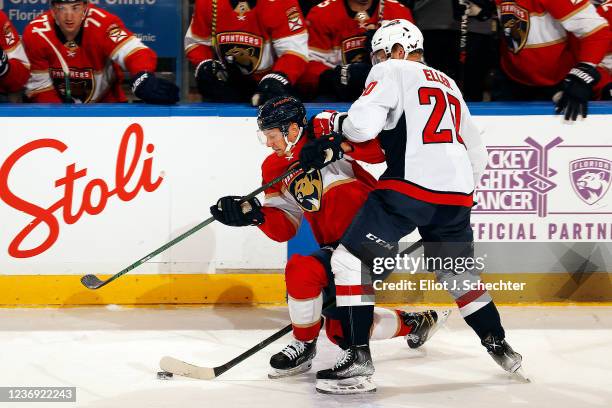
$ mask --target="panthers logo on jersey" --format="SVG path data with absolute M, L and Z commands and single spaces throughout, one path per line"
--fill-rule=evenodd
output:
M 69 80 L 71 95 L 75 102 L 82 103 L 88 103 L 91 99 L 93 95 L 94 85 L 94 74 L 91 68 L 71 68 L 70 69 L 70 80 Z M 63 98 L 66 94 L 66 88 L 64 72 L 58 68 L 50 68 L 49 71 L 51 77 L 55 88 Z
M 291 180 L 288 189 L 290 193 L 305 212 L 316 212 L 320 210 L 323 191 L 323 185 L 321 172 L 317 170 L 307 173 L 301 171 Z
M 226 61 L 238 67 L 243 75 L 248 75 L 254 72 L 259 66 L 263 53 L 263 38 L 246 32 L 224 32 L 217 35 L 218 45 L 221 53 Z
M 530 26 L 529 13 L 526 9 L 519 6 L 514 2 L 504 2 L 499 5 L 501 23 L 508 48 L 514 53 L 517 54 L 525 45 L 527 41 Z
M 359 62 L 368 62 L 369 58 L 368 54 L 365 48 L 366 37 L 362 35 L 348 38 L 343 41 L 341 46 L 342 54 L 342 58 L 343 64 L 347 64 Z

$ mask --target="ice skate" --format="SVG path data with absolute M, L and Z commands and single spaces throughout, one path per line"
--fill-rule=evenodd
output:
M 274 379 L 296 375 L 310 370 L 312 366 L 312 361 L 316 355 L 316 339 L 310 342 L 303 342 L 298 340 L 294 340 L 281 351 L 271 357 L 270 362 L 271 370 L 268 375 L 269 378 Z
M 490 334 L 481 341 L 481 343 L 487 350 L 487 351 L 494 361 L 506 371 L 510 373 L 518 379 L 525 382 L 530 382 L 530 379 L 526 375 L 522 369 L 522 356 L 513 350 L 509 344 L 503 338 L 499 338 Z
M 428 311 L 411 313 L 407 312 L 402 312 L 400 315 L 406 325 L 413 327 L 412 331 L 404 337 L 405 338 L 410 348 L 415 349 L 419 347 L 432 337 L 437 330 L 446 322 L 452 310 L 445 310 L 439 313 L 433 310 L 426 310 Z
M 352 346 L 345 350 L 333 368 L 319 371 L 316 376 L 316 388 L 317 392 L 328 394 L 358 394 L 376 391 L 376 385 L 372 382 L 371 377 L 374 373 L 374 367 L 368 345 L 361 346 Z

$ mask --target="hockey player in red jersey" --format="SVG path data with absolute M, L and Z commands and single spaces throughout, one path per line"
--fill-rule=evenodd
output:
M 57 103 L 61 102 L 70 103 L 125 102 L 126 98 L 121 88 L 122 70 L 128 71 L 132 77 L 132 90 L 135 96 L 148 103 L 159 104 L 172 104 L 178 101 L 178 88 L 174 83 L 155 77 L 157 55 L 127 29 L 119 18 L 95 6 L 87 4 L 87 0 L 51 0 L 51 9 L 30 22 L 25 29 L 23 39 L 25 48 L 31 63 L 32 75 L 26 86 L 26 94 L 32 102 Z
M 309 62 L 299 84 L 302 92 L 310 98 L 320 95 L 334 95 L 338 100 L 351 101 L 356 99 L 362 91 L 371 66 L 367 44 L 366 33 L 375 31 L 380 25 L 381 21 L 400 18 L 412 21 L 411 10 L 394 0 L 326 0 L 311 9 L 307 17 L 309 36 Z
M 365 159 L 372 162 L 384 160 L 378 141 L 363 144 L 354 150 L 348 142 L 343 146 L 350 156 L 327 167 L 307 174 L 300 169 L 297 157 L 306 140 L 321 134 L 321 127 L 314 124 L 311 131 L 307 130 L 304 105 L 293 97 L 278 97 L 270 100 L 260 107 L 258 117 L 259 135 L 274 152 L 262 164 L 263 183 L 267 183 L 293 167 L 297 171 L 266 191 L 264 206 L 255 198 L 240 205 L 240 197 L 228 196 L 221 198 L 211 209 L 212 216 L 223 224 L 231 226 L 257 225 L 267 236 L 276 241 L 285 242 L 295 235 L 303 218 L 308 220 L 321 249 L 308 256 L 294 255 L 287 263 L 285 271 L 289 310 L 293 328 L 294 341 L 271 358 L 271 378 L 293 375 L 309 370 L 316 353 L 316 341 L 321 328 L 321 314 L 324 298 L 333 298 L 335 294 L 329 261 L 337 242 L 376 182 L 354 159 Z M 437 327 L 449 314 L 445 310 L 440 319 L 434 310 L 418 313 L 408 313 L 398 310 L 375 308 L 371 339 L 380 339 L 406 335 L 409 347 L 416 348 L 425 342 Z M 344 336 L 341 322 L 334 318 L 334 309 L 324 312 L 326 332 L 331 341 L 344 344 Z
M 501 43 L 501 67 L 509 79 L 506 85 L 509 94 L 501 97 L 518 100 L 554 98 L 557 113 L 563 113 L 566 120 L 575 120 L 580 115 L 585 119 L 587 111 L 588 100 L 592 98 L 594 88 L 600 80 L 600 74 L 596 68 L 608 51 L 610 43 L 610 30 L 605 19 L 599 15 L 589 0 L 496 0 L 503 37 Z M 578 46 L 573 48 L 568 36 L 569 32 L 577 38 Z
M 14 27 L 8 19 L 4 12 L 0 10 L 0 28 L 2 31 L 0 34 L 0 102 L 5 94 L 21 91 L 30 75 L 30 65 L 22 45 L 18 34 Z
M 296 0 L 196 0 L 193 17 L 185 38 L 185 50 L 187 57 L 195 69 L 195 76 L 198 88 L 204 99 L 223 102 L 239 102 L 249 101 L 255 106 L 259 106 L 272 97 L 290 94 L 293 86 L 304 70 L 308 57 L 308 36 L 303 17 Z

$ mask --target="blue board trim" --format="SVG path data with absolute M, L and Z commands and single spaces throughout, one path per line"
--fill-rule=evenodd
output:
M 158 106 L 142 104 L 102 104 L 80 105 L 28 104 L 0 104 L 0 117 L 183 117 L 187 116 L 200 117 L 212 116 L 219 117 L 254 117 L 257 113 L 257 109 L 245 104 L 232 104 L 198 103 L 173 106 Z M 487 102 L 467 104 L 472 114 L 478 116 L 513 116 L 536 115 L 554 115 L 552 104 L 542 102 L 516 103 L 505 103 Z M 315 103 L 306 105 L 309 115 L 315 114 L 324 109 L 330 109 L 345 111 L 349 108 L 349 104 L 330 103 L 330 104 Z M 612 114 L 612 102 L 590 102 L 589 107 L 589 115 L 595 115 Z

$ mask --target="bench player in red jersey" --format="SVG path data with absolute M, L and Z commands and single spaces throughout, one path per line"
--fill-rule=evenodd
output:
M 503 34 L 501 45 L 501 67 L 508 80 L 505 84 L 506 94 L 501 98 L 514 100 L 547 99 L 553 96 L 557 113 L 563 113 L 566 120 L 575 121 L 578 116 L 587 117 L 588 102 L 595 94 L 594 90 L 600 81 L 601 75 L 596 68 L 609 50 L 611 37 L 608 23 L 596 10 L 589 0 L 495 0 Z M 577 40 L 574 46 L 572 36 Z
M 61 103 L 125 102 L 126 98 L 121 88 L 124 69 L 132 75 L 132 90 L 135 96 L 148 103 L 159 104 L 170 104 L 178 102 L 178 88 L 175 84 L 155 76 L 157 58 L 156 54 L 127 29 L 119 18 L 108 12 L 92 5 L 88 5 L 87 0 L 51 0 L 51 9 L 30 22 L 25 29 L 23 39 L 25 49 L 31 63 L 32 74 L 26 86 L 26 94 L 32 102 Z
M 274 241 L 286 242 L 295 235 L 303 218 L 307 219 L 321 248 L 308 256 L 295 255 L 286 263 L 285 272 L 289 310 L 292 323 L 294 340 L 280 352 L 271 357 L 272 372 L 268 375 L 272 378 L 290 376 L 309 370 L 316 353 L 316 341 L 321 328 L 322 307 L 324 300 L 335 297 L 334 279 L 331 273 L 330 260 L 338 241 L 375 184 L 375 179 L 358 164 L 355 159 L 373 162 L 385 160 L 377 140 L 359 145 L 355 150 L 348 142 L 344 146 L 349 156 L 320 170 L 308 174 L 300 170 L 265 191 L 265 201 L 263 207 L 256 198 L 240 204 L 237 196 L 224 196 L 211 209 L 212 216 L 223 224 L 236 227 L 255 225 Z M 293 97 L 277 97 L 268 101 L 259 110 L 258 123 L 262 140 L 275 151 L 262 163 L 263 183 L 267 183 L 291 168 L 299 169 L 298 157 L 301 149 L 308 139 L 321 135 L 325 130 L 315 124 L 311 131 L 307 130 L 304 105 Z M 423 344 L 450 312 L 442 312 L 440 319 L 434 310 L 416 313 L 374 307 L 374 322 L 369 337 L 374 340 L 406 335 L 409 347 L 416 348 Z M 345 347 L 343 324 L 335 316 L 335 308 L 324 312 L 326 333 L 330 340 Z
M 291 94 L 293 86 L 304 70 L 308 57 L 308 33 L 297 0 L 196 0 L 194 12 L 191 23 L 185 37 L 185 53 L 195 70 L 194 74 L 198 88 L 204 99 L 219 102 L 250 102 L 255 106 L 259 106 L 272 97 Z
M 366 34 L 375 31 L 383 20 L 402 19 L 413 20 L 411 10 L 395 0 L 326 0 L 311 9 L 307 17 L 307 22 L 309 33 L 309 62 L 304 73 L 299 82 L 301 91 L 310 98 L 320 95 L 331 95 L 340 100 L 351 101 L 355 100 L 363 89 L 365 81 L 371 67 Z
M 17 32 L 9 20 L 4 12 L 0 10 L 0 103 L 6 94 L 21 91 L 30 75 L 30 65 Z

